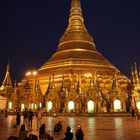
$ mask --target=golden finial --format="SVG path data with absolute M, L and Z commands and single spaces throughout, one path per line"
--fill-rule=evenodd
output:
M 80 0 L 72 0 L 71 3 L 71 8 L 70 13 L 69 24 L 67 29 L 66 32 L 68 31 L 75 30 L 85 30 L 86 32 L 85 24 L 84 26 L 84 21 L 82 13 L 81 5 Z
M 80 42 L 82 43 L 82 47 L 80 43 L 81 49 L 83 48 L 85 49 L 96 50 L 95 47 L 95 45 L 92 37 L 91 36 L 88 32 L 84 24 L 83 14 L 82 13 L 81 4 L 80 0 L 71 0 L 71 7 L 70 12 L 69 23 L 67 28 L 65 32 L 61 38 L 58 46 L 58 52 L 59 50 L 68 49 L 74 49 L 73 47 L 69 48 L 68 46 L 74 46 L 76 45 L 71 45 L 71 43 Z M 87 48 L 84 47 L 87 46 Z
M 135 80 L 133 79 L 135 79 L 134 76 L 134 70 L 132 66 L 131 67 L 131 80 L 133 84 Z
M 137 65 L 135 61 L 134 66 L 134 70 L 135 80 L 137 84 L 139 80 L 138 75 Z
M 8 58 L 7 70 L 8 73 L 10 69 L 10 60 Z

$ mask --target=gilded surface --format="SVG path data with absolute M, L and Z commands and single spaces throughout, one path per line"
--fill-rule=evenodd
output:
M 36 90 L 31 89 L 36 93 L 36 99 L 40 103 L 44 96 L 46 104 L 52 102 L 53 106 L 52 110 L 46 110 L 53 112 L 68 112 L 69 102 L 72 101 L 75 103 L 73 112 L 83 112 L 83 113 L 88 111 L 88 101 L 94 101 L 94 112 L 104 112 L 114 111 L 115 109 L 113 105 L 114 100 L 120 100 L 122 108 L 118 111 L 122 111 L 126 110 L 126 103 L 128 96 L 128 92 L 127 88 L 128 82 L 128 78 L 126 77 L 104 57 L 101 53 L 96 50 L 96 47 L 92 37 L 88 32 L 84 24 L 84 20 L 83 18 L 80 0 L 71 0 L 71 7 L 69 21 L 68 26 L 65 32 L 60 39 L 57 50 L 50 58 L 47 62 L 42 65 L 38 71 L 38 74 L 36 80 L 27 79 L 30 81 L 30 86 Z M 38 81 L 38 86 L 36 87 L 35 85 L 36 81 Z M 40 93 L 42 97 L 38 98 Z

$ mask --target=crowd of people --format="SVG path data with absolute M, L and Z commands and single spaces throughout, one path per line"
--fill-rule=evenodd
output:
M 70 126 L 67 126 L 65 131 L 63 131 L 62 126 L 63 126 L 61 121 L 59 121 L 55 124 L 54 125 L 53 132 L 51 135 L 50 131 L 46 131 L 46 124 L 44 123 L 42 123 L 42 110 L 39 108 L 35 114 L 31 109 L 24 108 L 26 109 L 21 113 L 19 108 L 16 113 L 16 128 L 18 128 L 18 135 L 17 139 L 20 140 L 37 140 L 38 138 L 36 135 L 32 134 L 32 126 L 33 118 L 36 118 L 36 122 L 37 126 L 36 127 L 39 134 L 39 139 L 46 140 L 51 140 L 55 139 L 52 137 L 56 137 L 59 135 L 64 135 L 64 138 L 61 140 L 70 140 L 74 139 L 75 136 L 76 140 L 83 140 L 84 138 L 84 133 L 80 125 L 81 124 L 77 125 L 77 129 L 74 134 Z M 139 120 L 140 118 L 140 110 L 137 108 L 132 107 L 131 109 L 131 113 L 132 119 L 135 119 Z M 7 110 L 0 110 L 0 127 L 3 127 L 4 125 L 5 117 L 6 119 L 8 115 Z M 23 115 L 23 125 L 21 122 L 21 115 Z
M 42 110 L 39 108 L 37 112 L 35 114 L 31 111 L 33 110 L 28 110 L 26 107 L 23 113 L 22 112 L 23 118 L 23 124 L 21 124 L 21 114 L 20 109 L 17 110 L 16 115 L 16 127 L 19 128 L 18 135 L 18 140 L 37 140 L 38 138 L 36 135 L 32 134 L 32 122 L 33 118 L 36 118 L 37 130 L 39 132 L 39 139 L 46 140 L 52 140 L 54 139 L 53 135 L 56 136 L 61 135 L 65 135 L 65 137 L 61 140 L 72 140 L 74 138 L 74 134 L 73 133 L 70 126 L 67 126 L 67 127 L 64 133 L 63 134 L 62 123 L 63 122 L 59 121 L 55 124 L 54 125 L 53 133 L 51 135 L 50 131 L 46 131 L 46 124 L 44 123 L 42 123 Z M 75 134 L 76 140 L 83 140 L 84 136 L 84 134 L 82 130 L 80 125 L 78 125 Z
M 46 129 L 46 124 L 45 126 L 44 122 L 40 128 L 39 133 L 39 138 L 47 138 L 47 140 L 53 140 L 53 138 L 49 133 L 49 131 L 47 134 L 45 127 Z M 83 140 L 84 138 L 84 133 L 82 129 L 81 128 L 80 123 L 77 127 L 77 129 L 75 133 L 76 140 Z M 73 132 L 71 131 L 71 127 L 69 126 L 67 126 L 65 133 L 65 137 L 61 140 L 72 140 L 74 136 L 73 137 Z M 54 125 L 54 132 L 53 130 L 54 135 L 58 135 L 64 132 L 62 130 L 62 125 L 60 120 L 59 122 Z
M 53 135 L 49 132 L 51 131 L 46 131 L 46 124 L 44 123 L 42 123 L 42 110 L 39 108 L 37 112 L 34 115 L 34 112 L 30 109 L 25 108 L 24 112 L 22 112 L 23 118 L 23 124 L 21 124 L 21 114 L 20 109 L 17 110 L 16 115 L 16 128 L 19 128 L 18 135 L 17 139 L 20 140 L 37 140 L 38 138 L 36 135 L 32 134 L 32 124 L 33 118 L 36 118 L 36 122 L 37 126 L 36 127 L 39 133 L 39 139 L 46 140 L 52 140 L 54 139 L 53 136 L 64 135 L 64 138 L 61 140 L 70 140 L 74 139 L 75 136 L 76 140 L 83 140 L 84 138 L 84 133 L 82 129 L 80 123 L 78 126 L 77 124 L 77 129 L 75 132 L 75 134 L 73 133 L 71 127 L 69 126 L 67 126 L 65 132 L 63 131 L 62 126 L 63 126 L 61 121 L 59 121 L 55 124 L 54 125 L 53 131 Z M 7 110 L 0 110 L 0 127 L 3 127 L 5 119 L 8 115 Z M 132 107 L 131 112 L 132 119 L 136 119 L 139 120 L 140 118 L 140 110 L 137 108 Z

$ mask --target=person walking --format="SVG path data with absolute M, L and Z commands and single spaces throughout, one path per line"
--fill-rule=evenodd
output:
M 136 108 L 136 114 L 138 121 L 140 118 L 140 113 L 138 108 Z
M 24 118 L 24 121 L 25 127 L 29 128 L 28 127 L 28 119 L 29 113 L 26 107 L 25 110 L 23 114 Z
M 20 122 L 21 118 L 20 120 L 21 113 L 20 115 L 20 110 L 18 109 L 16 113 L 16 125 L 12 126 L 16 128 L 15 130 L 17 134 L 19 132 L 20 124 Z
M 8 116 L 8 112 L 6 108 L 5 110 L 5 118 L 9 117 Z
M 29 110 L 28 123 L 28 127 L 31 128 L 32 128 L 32 123 L 33 115 L 34 115 L 32 111 L 33 110 Z
M 38 131 L 41 126 L 42 113 L 41 109 L 39 107 L 37 114 L 37 129 Z
M 136 117 L 135 114 L 135 110 L 133 106 L 131 112 L 132 119 Z
M 20 125 L 20 110 L 18 110 L 16 114 L 16 125 Z

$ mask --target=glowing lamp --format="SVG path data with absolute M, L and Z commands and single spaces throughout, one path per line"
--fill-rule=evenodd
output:
M 33 75 L 36 76 L 37 74 L 37 72 L 35 71 L 33 71 Z

